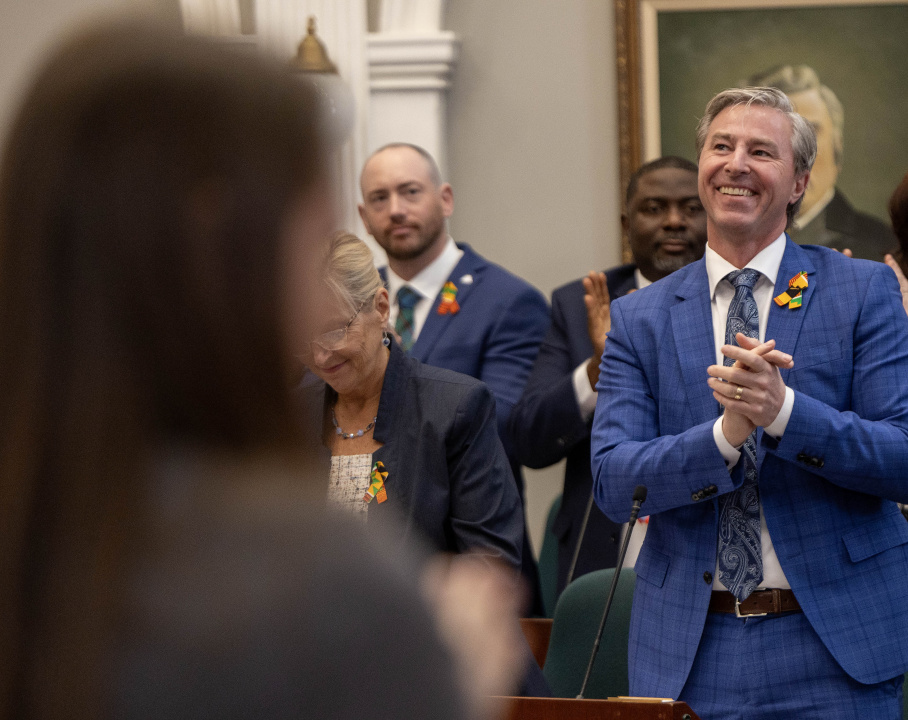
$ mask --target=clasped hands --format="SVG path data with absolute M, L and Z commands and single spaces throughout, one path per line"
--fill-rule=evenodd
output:
M 722 347 L 722 354 L 736 361 L 733 366 L 711 365 L 707 370 L 710 377 L 707 381 L 715 398 L 725 409 L 722 422 L 722 431 L 730 444 L 738 448 L 756 428 L 769 426 L 776 418 L 784 403 L 786 387 L 780 375 L 780 368 L 790 369 L 794 365 L 792 356 L 775 349 L 775 341 L 771 340 L 761 343 L 738 332 L 736 339 L 740 346 L 726 345 Z

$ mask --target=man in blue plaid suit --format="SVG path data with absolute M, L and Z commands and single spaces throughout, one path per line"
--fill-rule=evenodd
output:
M 894 273 L 881 263 L 853 260 L 825 248 L 795 245 L 785 232 L 797 212 L 816 152 L 815 133 L 777 89 L 726 90 L 711 100 L 697 130 L 699 194 L 707 213 L 708 243 L 704 259 L 612 304 L 612 328 L 605 345 L 592 438 L 592 461 L 597 503 L 616 522 L 626 518 L 635 485 L 648 486 L 649 531 L 639 558 L 629 648 L 631 694 L 682 698 L 703 718 L 901 718 L 901 678 L 908 665 L 908 526 L 895 503 L 908 501 L 908 325 Z

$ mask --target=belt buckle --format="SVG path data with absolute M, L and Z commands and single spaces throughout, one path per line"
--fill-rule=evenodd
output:
M 737 618 L 760 617 L 770 614 L 766 612 L 758 613 L 749 613 L 742 615 L 740 611 L 740 600 L 737 598 L 735 598 L 735 614 Z

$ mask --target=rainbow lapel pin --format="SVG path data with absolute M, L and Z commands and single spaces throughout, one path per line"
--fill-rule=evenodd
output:
M 444 286 L 441 292 L 441 300 L 437 311 L 439 315 L 455 314 L 459 311 L 460 307 L 456 300 L 457 288 L 452 282 L 448 281 Z
M 802 306 L 803 296 L 803 290 L 808 287 L 807 271 L 801 271 L 790 280 L 788 290 L 775 297 L 774 300 L 780 307 L 788 303 L 789 309 L 795 309 Z
M 370 485 L 366 493 L 363 498 L 364 503 L 369 504 L 373 498 L 380 504 L 387 500 L 387 494 L 384 484 L 384 480 L 388 477 L 388 472 L 384 470 L 384 466 L 381 461 L 377 461 L 372 469 L 370 477 Z

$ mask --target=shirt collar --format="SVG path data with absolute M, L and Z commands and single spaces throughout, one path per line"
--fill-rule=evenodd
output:
M 786 244 L 786 236 L 784 231 L 779 237 L 755 256 L 745 267 L 759 271 L 774 287 L 784 253 Z M 720 282 L 731 272 L 738 269 L 713 250 L 707 242 L 704 256 L 711 294 L 711 300 L 715 298 L 716 290 Z
M 635 268 L 634 273 L 635 281 L 637 289 L 641 289 L 648 286 L 652 284 L 652 281 L 648 280 L 641 272 L 639 268 Z
M 424 298 L 433 299 L 438 295 L 463 255 L 463 251 L 456 245 L 452 237 L 448 236 L 445 246 L 440 255 L 409 281 L 405 281 L 396 274 L 388 264 L 386 272 L 390 301 L 394 304 L 398 290 L 405 285 L 414 289 Z

